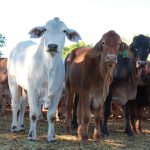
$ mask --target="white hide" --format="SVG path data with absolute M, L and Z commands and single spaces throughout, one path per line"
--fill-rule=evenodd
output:
M 62 50 L 65 43 L 65 39 L 66 35 L 71 41 L 77 41 L 81 39 L 79 34 L 74 30 L 66 28 L 68 27 L 58 18 L 54 18 L 46 23 L 46 25 L 42 27 L 36 27 L 32 29 L 29 33 L 32 38 L 36 38 L 41 37 L 40 43 L 36 43 L 32 41 L 28 41 L 20 42 L 12 51 L 8 59 L 8 63 L 7 67 L 8 71 L 8 78 L 9 86 L 12 96 L 12 105 L 13 119 L 11 131 L 18 131 L 21 126 L 17 119 L 17 113 L 19 108 L 19 104 L 21 97 L 21 88 L 27 91 L 27 95 L 29 103 L 30 111 L 30 123 L 29 140 L 36 140 L 36 122 L 40 113 L 39 109 L 41 101 L 45 103 L 46 107 L 48 107 L 48 112 L 47 116 L 48 122 L 48 141 L 55 141 L 54 123 L 53 119 L 59 102 L 63 86 L 64 77 L 65 73 L 62 58 Z M 48 44 L 53 44 L 57 45 L 57 52 L 55 53 L 48 52 Z

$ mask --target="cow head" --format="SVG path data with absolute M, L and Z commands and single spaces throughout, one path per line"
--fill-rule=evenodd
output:
M 64 46 L 65 42 L 65 37 L 67 36 L 68 39 L 75 42 L 79 40 L 81 40 L 81 38 L 80 36 L 75 30 L 67 28 L 67 27 L 64 22 L 63 22 L 57 17 L 55 17 L 55 18 L 47 22 L 45 26 L 41 26 L 33 28 L 29 33 L 32 39 L 33 38 L 37 38 L 42 37 L 42 42 L 43 40 L 44 46 L 46 51 L 52 53 L 56 53 L 61 52 Z
M 147 60 L 148 55 L 150 51 L 150 38 L 145 36 L 141 34 L 139 35 L 134 37 L 133 40 L 133 41 L 130 46 L 131 50 L 132 51 L 134 60 L 136 64 L 137 72 L 137 78 L 140 78 L 142 70 L 142 68 L 144 68 L 146 66 Z
M 144 67 L 146 64 L 146 60 L 148 56 L 148 54 L 150 51 L 150 38 L 145 36 L 141 34 L 142 35 L 135 36 L 133 39 L 133 41 L 130 46 L 131 50 L 133 54 L 134 60 L 135 58 L 137 68 L 140 67 Z
M 105 59 L 103 60 L 109 64 L 112 63 L 116 63 L 117 61 L 117 55 L 120 48 L 121 40 L 120 36 L 114 31 L 110 31 L 106 33 L 102 36 L 102 39 L 94 46 L 101 51 L 101 57 Z

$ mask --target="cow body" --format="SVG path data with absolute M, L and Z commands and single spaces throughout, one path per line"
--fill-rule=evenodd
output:
M 7 103 L 11 104 L 10 103 L 11 96 L 8 84 L 8 80 L 7 69 L 7 58 L 0 58 L 0 101 L 1 115 L 4 116 L 5 116 L 5 109 L 6 103 Z
M 48 141 L 55 141 L 54 123 L 55 113 L 58 105 L 62 90 L 63 86 L 64 76 L 64 68 L 62 58 L 62 51 L 65 41 L 66 34 L 68 38 L 73 41 L 77 41 L 80 37 L 76 31 L 67 28 L 67 26 L 58 18 L 54 18 L 46 23 L 46 25 L 42 27 L 35 27 L 28 33 L 34 38 L 42 37 L 39 44 L 32 41 L 28 41 L 20 42 L 12 51 L 8 59 L 8 77 L 9 85 L 12 96 L 12 104 L 13 120 L 11 130 L 14 132 L 19 130 L 22 125 L 20 123 L 17 119 L 17 114 L 19 107 L 20 100 L 22 96 L 22 89 L 27 91 L 27 98 L 29 103 L 30 113 L 30 124 L 29 137 L 28 135 L 29 140 L 36 140 L 36 123 L 39 116 L 40 112 L 41 103 L 48 108 L 47 118 L 48 122 Z
M 111 31 L 103 35 L 102 39 L 96 44 L 94 48 L 81 47 L 73 50 L 67 60 L 66 71 L 66 93 L 67 97 L 66 102 L 66 130 L 69 134 L 71 131 L 71 121 L 72 117 L 71 113 L 73 106 L 73 101 L 74 93 L 76 93 L 79 97 L 77 116 L 78 122 L 78 136 L 81 137 L 83 143 L 87 142 L 88 136 L 88 126 L 90 122 L 91 114 L 91 104 L 94 111 L 94 119 L 95 127 L 93 136 L 94 140 L 98 140 L 100 137 L 100 131 L 99 127 L 101 112 L 100 114 L 102 104 L 104 101 L 108 93 L 110 82 L 111 84 L 113 71 L 116 61 L 116 56 L 119 49 L 119 45 L 121 42 L 119 35 L 114 32 L 115 31 Z
M 143 35 L 139 35 L 139 36 L 134 38 L 132 43 L 130 47 L 132 54 L 133 57 L 132 60 L 119 59 L 118 62 L 119 62 L 116 66 L 115 70 L 114 79 L 112 84 L 110 87 L 109 95 L 108 96 L 105 102 L 104 107 L 104 118 L 103 123 L 101 129 L 103 137 L 108 135 L 107 124 L 107 119 L 110 113 L 110 108 L 111 102 L 112 100 L 117 102 L 117 103 L 123 107 L 124 111 L 125 122 L 126 124 L 125 131 L 129 136 L 133 135 L 133 133 L 130 126 L 129 115 L 130 109 L 127 102 L 131 100 L 133 104 L 135 97 L 136 99 L 137 87 L 138 85 L 140 80 L 142 69 L 146 63 L 146 59 L 148 55 L 148 53 L 147 49 L 143 48 L 142 49 L 142 45 L 139 39 L 141 39 L 141 37 L 143 41 Z M 135 45 L 138 45 L 139 47 L 138 49 Z M 148 42 L 146 38 L 146 44 Z M 144 47 L 146 46 L 144 45 L 143 45 Z
M 113 101 L 121 106 L 122 106 L 124 110 L 124 113 L 126 113 L 125 107 L 123 107 L 126 104 L 128 100 L 132 100 L 136 97 L 138 81 L 139 79 L 140 78 L 136 77 L 136 63 L 133 59 L 133 57 L 123 57 L 123 56 L 119 54 L 118 57 L 117 62 L 118 62 L 115 67 L 114 73 L 113 80 L 112 84 L 110 86 L 109 93 L 104 104 L 104 116 L 102 124 L 101 131 L 103 136 L 108 136 L 109 134 L 107 128 L 107 121 L 109 114 L 110 116 L 111 102 Z M 132 133 L 128 120 L 126 120 L 127 127 L 126 131 L 127 130 L 128 135 L 131 135 Z M 125 43 L 124 50 L 127 50 L 131 52 L 129 48 Z
M 141 124 L 142 120 L 142 116 L 143 108 L 146 107 L 150 108 L 150 73 L 145 74 L 145 73 L 144 69 L 143 72 L 142 76 L 140 80 L 140 82 L 137 89 L 137 95 L 134 101 L 129 101 L 128 104 L 128 108 L 130 109 L 131 123 L 132 129 L 134 133 L 142 133 L 142 128 Z M 149 115 L 148 117 L 150 117 Z
M 137 95 L 134 101 L 129 101 L 127 105 L 127 106 L 130 111 L 131 125 L 134 133 L 140 133 L 142 132 L 141 125 L 142 115 L 142 111 L 143 107 L 147 107 L 146 106 L 150 107 L 150 96 L 149 92 L 150 86 L 149 84 L 150 80 L 150 70 L 149 55 L 148 55 L 150 52 L 150 38 L 146 36 L 142 35 L 137 35 L 139 36 L 134 37 L 133 41 L 131 45 L 132 50 L 135 51 L 143 51 L 143 53 L 140 53 L 142 60 L 146 60 L 147 58 L 147 62 L 148 62 L 144 68 L 143 67 L 142 73 L 139 84 L 137 90 Z

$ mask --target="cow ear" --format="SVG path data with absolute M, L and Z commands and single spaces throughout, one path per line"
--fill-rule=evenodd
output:
M 72 29 L 68 29 L 66 34 L 68 39 L 71 41 L 75 42 L 79 42 L 77 41 L 82 40 L 80 34 L 76 31 Z
M 30 30 L 29 34 L 31 38 L 38 38 L 42 36 L 46 30 L 43 26 L 37 26 L 39 27 L 34 27 L 34 28 Z

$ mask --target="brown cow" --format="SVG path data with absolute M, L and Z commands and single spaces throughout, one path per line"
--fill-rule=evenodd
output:
M 73 97 L 75 92 L 79 97 L 78 112 L 77 116 L 78 120 L 78 136 L 81 137 L 83 143 L 86 143 L 88 139 L 88 126 L 90 122 L 91 116 L 91 104 L 94 111 L 94 121 L 95 127 L 93 136 L 94 140 L 100 140 L 100 128 L 101 106 L 105 100 L 109 90 L 109 85 L 111 84 L 113 71 L 117 60 L 117 54 L 119 50 L 121 41 L 120 37 L 115 31 L 110 31 L 103 35 L 101 40 L 92 48 L 84 47 L 78 48 L 72 51 L 69 56 L 66 63 L 66 77 L 65 81 L 66 87 L 66 93 L 67 97 L 66 102 L 66 132 L 71 133 L 71 121 L 72 117 L 71 113 L 73 104 Z
M 5 109 L 6 103 L 9 103 L 10 104 L 11 95 L 9 90 L 8 83 L 7 68 L 7 58 L 0 58 L 0 100 L 1 116 L 3 116 L 4 118 L 5 114 Z

